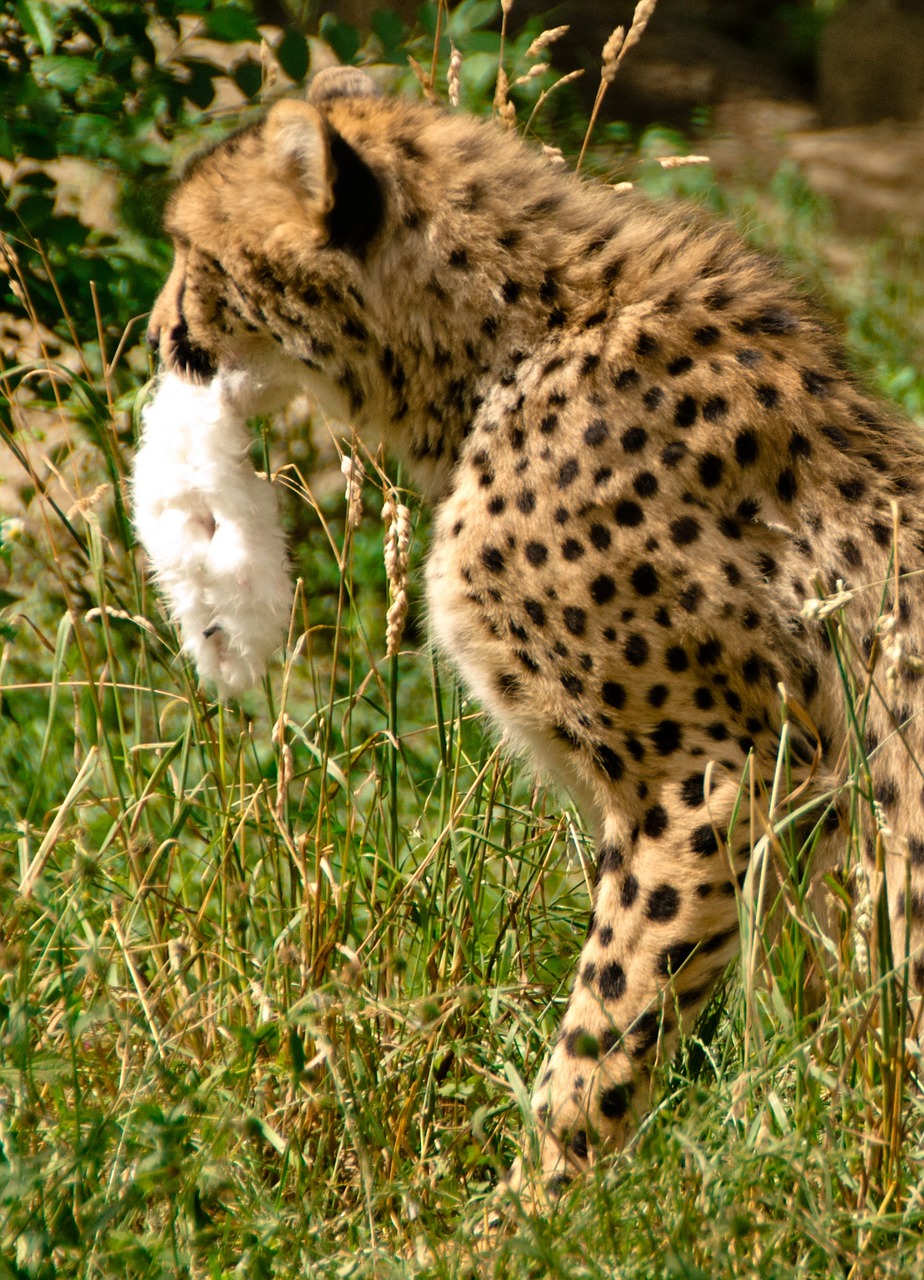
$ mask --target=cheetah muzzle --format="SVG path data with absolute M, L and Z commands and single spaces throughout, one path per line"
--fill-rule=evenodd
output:
M 844 839 L 829 801 L 844 781 L 845 744 L 858 734 L 847 716 L 824 608 L 804 610 L 805 600 L 844 589 L 860 682 L 872 680 L 862 740 L 885 822 L 867 834 L 868 858 L 884 848 L 896 958 L 907 957 L 914 1000 L 924 989 L 924 811 L 916 756 L 923 759 L 920 642 L 924 526 L 919 495 L 923 449 L 915 429 L 866 396 L 845 371 L 838 343 L 794 290 L 724 227 L 567 174 L 491 123 L 378 94 L 360 72 L 321 74 L 305 102 L 287 100 L 192 162 L 166 214 L 176 260 L 150 322 L 165 371 L 146 414 L 134 482 L 136 524 L 198 670 L 230 694 L 254 682 L 288 629 L 291 589 L 272 489 L 249 465 L 246 419 L 306 392 L 402 460 L 436 513 L 426 583 L 437 644 L 509 737 L 574 794 L 599 846 L 593 913 L 561 1031 L 536 1093 L 544 1176 L 552 1182 L 617 1143 L 644 1105 L 650 1071 L 691 1024 L 738 946 L 737 891 L 748 873 L 752 840 L 731 826 L 743 771 L 770 787 L 781 736 L 781 696 L 791 710 L 791 768 L 805 807 L 816 796 L 814 864 L 819 872 L 844 859 Z M 886 614 L 895 658 L 885 679 L 875 673 Z

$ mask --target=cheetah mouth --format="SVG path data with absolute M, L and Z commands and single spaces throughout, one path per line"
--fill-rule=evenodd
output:
M 217 365 L 211 354 L 191 340 L 186 319 L 181 319 L 171 330 L 166 344 L 161 345 L 160 354 L 164 369 L 176 373 L 184 379 L 197 385 L 203 385 L 213 381 L 218 371 Z

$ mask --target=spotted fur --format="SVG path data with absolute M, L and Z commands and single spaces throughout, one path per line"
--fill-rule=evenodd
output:
M 152 316 L 152 334 L 167 368 L 200 382 L 223 370 L 250 378 L 264 407 L 306 388 L 404 461 L 436 513 L 426 583 L 437 642 L 500 725 L 578 799 L 599 847 L 593 914 L 558 1040 L 536 1094 L 546 1174 L 586 1167 L 599 1145 L 616 1143 L 644 1102 L 649 1074 L 694 1019 L 738 945 L 737 891 L 749 868 L 751 833 L 729 828 L 748 760 L 758 799 L 775 775 L 783 691 L 791 714 L 791 782 L 822 827 L 813 856 L 818 873 L 843 856 L 847 743 L 867 751 L 881 822 L 867 824 L 867 863 L 887 872 L 895 956 L 908 959 L 912 995 L 924 990 L 924 825 L 921 661 L 924 530 L 920 499 L 922 445 L 914 428 L 868 397 L 846 370 L 837 341 L 796 291 L 727 228 L 567 174 L 491 123 L 376 94 L 362 75 L 322 75 L 307 102 L 285 101 L 190 165 L 166 218 L 176 263 Z M 852 590 L 837 658 L 830 617 L 804 615 L 804 601 L 841 589 Z M 845 652 L 858 689 L 868 688 L 863 724 L 848 723 L 839 665 Z

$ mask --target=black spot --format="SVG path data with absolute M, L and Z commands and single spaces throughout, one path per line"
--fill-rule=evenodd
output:
M 809 395 L 820 399 L 828 396 L 832 379 L 828 376 L 814 370 L 802 369 L 801 374 L 802 383 Z
M 845 560 L 848 565 L 853 568 L 859 568 L 862 564 L 862 554 L 858 545 L 851 537 L 846 537 L 839 542 L 839 549 Z
M 600 1112 L 606 1119 L 617 1120 L 624 1118 L 628 1111 L 632 1095 L 632 1086 L 628 1084 L 619 1084 L 608 1087 L 600 1094 Z
M 544 626 L 546 621 L 546 615 L 544 607 L 540 602 L 530 599 L 525 599 L 523 603 L 524 610 L 532 622 L 539 626 Z
M 697 660 L 700 665 L 705 666 L 710 666 L 715 664 L 721 655 L 722 649 L 721 643 L 716 638 L 711 638 L 700 645 L 697 650 Z
M 529 490 L 523 490 L 517 497 L 516 504 L 521 513 L 528 515 L 534 511 L 536 504 L 535 492 Z
M 614 782 L 619 782 L 623 776 L 625 767 L 622 759 L 617 752 L 607 745 L 599 742 L 595 748 L 595 755 L 600 766 Z
M 703 587 L 697 582 L 691 582 L 680 592 L 677 599 L 680 606 L 685 612 L 692 614 L 696 612 L 702 600 L 705 593 Z
M 665 656 L 668 669 L 673 672 L 678 673 L 685 671 L 689 666 L 689 659 L 685 650 L 680 646 L 671 646 L 667 651 Z
M 712 423 L 719 421 L 726 416 L 728 409 L 728 405 L 726 399 L 721 396 L 713 396 L 703 404 L 703 417 L 705 421 Z
M 576 675 L 565 671 L 559 678 L 562 685 L 569 694 L 573 697 L 579 697 L 583 692 L 584 688 L 583 681 Z
M 777 388 L 771 384 L 765 383 L 761 383 L 755 389 L 755 393 L 757 398 L 761 405 L 768 409 L 772 409 L 776 407 L 779 402 L 780 396 Z
M 633 479 L 633 488 L 639 497 L 646 498 L 653 496 L 658 492 L 659 486 L 657 478 L 652 472 L 646 471 L 642 471 Z
M 598 447 L 607 439 L 608 433 L 608 428 L 606 422 L 601 419 L 596 419 L 587 426 L 584 433 L 584 440 L 586 444 L 592 447 Z
M 570 486 L 576 478 L 579 472 L 579 464 L 577 458 L 571 458 L 563 462 L 559 470 L 557 481 L 557 485 L 561 490 Z
M 863 497 L 866 490 L 866 484 L 862 479 L 854 478 L 837 482 L 837 487 L 843 497 L 849 501 L 856 501 Z
M 599 523 L 596 523 L 590 526 L 589 534 L 591 542 L 596 549 L 602 551 L 608 549 L 611 544 L 611 535 L 607 526 Z
M 664 684 L 656 684 L 649 689 L 646 696 L 649 704 L 655 708 L 660 708 L 668 699 L 670 691 L 668 687 Z
M 506 501 L 503 497 L 499 495 L 492 498 L 487 505 L 487 509 L 490 514 L 495 515 L 503 513 L 506 507 Z
M 635 350 L 636 355 L 641 358 L 647 357 L 658 350 L 659 344 L 657 340 L 649 333 L 642 331 L 639 335 L 636 343 Z
M 686 444 L 681 441 L 673 441 L 665 445 L 661 453 L 661 461 L 665 467 L 672 468 L 680 463 L 688 451 Z
M 584 635 L 586 628 L 586 611 L 581 608 L 571 606 L 564 608 L 563 615 L 563 620 L 566 628 L 572 635 L 579 636 Z
M 630 582 L 635 592 L 639 595 L 645 597 L 656 594 L 659 589 L 660 584 L 656 569 L 649 563 L 645 562 L 635 567 L 630 576 Z
M 698 465 L 698 471 L 701 482 L 707 488 L 716 487 L 721 481 L 724 471 L 724 463 L 721 457 L 714 453 L 708 453 L 701 456 Z
M 749 430 L 744 430 L 739 433 L 735 441 L 735 457 L 739 465 L 744 466 L 751 465 L 758 459 L 760 447 L 758 438 L 754 432 Z
M 620 901 L 622 907 L 628 909 L 632 907 L 637 898 L 639 890 L 639 883 L 635 876 L 631 874 L 627 874 L 621 886 Z
M 698 404 L 693 396 L 687 395 L 678 401 L 675 408 L 674 421 L 677 426 L 687 428 L 695 423 L 698 412 Z
M 631 454 L 641 451 L 647 442 L 647 433 L 641 426 L 637 426 L 628 429 L 624 432 L 621 438 L 621 445 L 625 452 Z
M 598 857 L 598 877 L 607 874 L 617 872 L 623 865 L 624 857 L 620 848 L 615 843 L 605 843 L 600 846 Z M 601 945 L 608 945 L 613 932 L 610 929 L 610 938 L 604 941 L 605 928 L 600 934 Z
M 573 538 L 566 539 L 561 548 L 563 557 L 566 561 L 572 562 L 581 558 L 585 553 L 585 548 L 581 542 Z
M 546 435 L 553 433 L 557 427 L 559 419 L 557 413 L 550 413 L 542 418 L 539 423 L 539 432 Z
M 642 826 L 643 833 L 648 837 L 655 839 L 660 837 L 667 830 L 669 823 L 668 815 L 664 806 L 657 804 L 648 809 L 645 814 Z
M 682 516 L 673 521 L 669 527 L 671 539 L 678 546 L 686 546 L 698 539 L 701 532 L 701 527 L 697 519 L 691 516 Z
M 583 376 L 588 376 L 595 371 L 599 364 L 601 358 L 599 354 L 589 353 L 583 357 L 580 368 L 580 371 Z
M 536 541 L 529 541 L 525 547 L 525 555 L 530 564 L 536 567 L 543 565 L 546 561 L 548 556 L 548 550 L 544 543 Z
M 523 290 L 523 286 L 520 282 L 510 279 L 506 279 L 501 288 L 502 297 L 505 303 L 512 304 L 519 300 Z
M 651 740 L 658 754 L 663 755 L 669 755 L 680 749 L 682 742 L 682 728 L 678 722 L 668 719 L 661 721 L 650 733 Z
M 601 693 L 604 702 L 609 706 L 618 710 L 623 708 L 626 700 L 626 691 L 623 685 L 613 681 L 607 681 L 602 684 Z
M 785 468 L 780 474 L 777 481 L 777 494 L 781 500 L 788 503 L 793 501 L 797 491 L 797 484 L 795 475 L 791 468 Z
M 660 405 L 664 394 L 661 388 L 657 386 L 653 386 L 646 391 L 643 396 L 643 404 L 647 411 L 652 412 Z
M 591 597 L 596 604 L 603 605 L 609 602 L 616 595 L 616 586 L 614 580 L 609 575 L 601 574 L 592 581 L 590 588 Z
M 469 265 L 468 255 L 465 247 L 457 247 L 451 251 L 448 261 L 450 266 L 462 269 L 467 269 Z
M 649 644 L 641 634 L 634 633 L 627 638 L 624 647 L 624 653 L 627 661 L 633 666 L 641 666 L 645 664 L 649 655 Z
M 698 808 L 704 801 L 704 792 L 705 774 L 694 774 L 689 776 L 681 783 L 680 794 L 682 802 L 688 808 Z
M 626 977 L 624 969 L 617 961 L 613 961 L 601 968 L 599 979 L 599 989 L 601 997 L 607 1001 L 615 1001 L 620 999 L 624 996 L 626 989 Z
M 667 365 L 667 371 L 670 376 L 678 376 L 690 370 L 693 366 L 694 362 L 692 358 L 688 356 L 680 356 Z
M 712 709 L 715 701 L 714 696 L 711 690 L 705 686 L 701 686 L 694 691 L 693 700 L 698 709 L 705 711 Z
M 690 845 L 692 851 L 699 856 L 706 857 L 716 854 L 719 849 L 718 839 L 711 825 L 703 824 L 695 829 L 691 834 Z M 700 788 L 700 801 L 702 798 L 702 792 Z
M 721 337 L 720 331 L 715 325 L 706 325 L 693 332 L 693 340 L 699 345 L 705 348 L 715 345 Z
M 571 1056 L 596 1059 L 599 1055 L 599 1042 L 595 1036 L 583 1028 L 576 1028 L 564 1034 L 563 1039 L 567 1053 Z
M 650 893 L 646 906 L 646 917 L 653 922 L 667 922 L 674 919 L 678 915 L 680 904 L 680 899 L 677 889 L 668 884 L 661 884 Z
M 756 366 L 762 359 L 762 353 L 758 350 L 751 348 L 741 348 L 734 353 L 739 363 L 748 368 Z
M 492 546 L 487 546 L 482 549 L 481 556 L 482 562 L 487 569 L 494 573 L 499 573 L 503 572 L 506 566 L 504 556 L 500 549 Z
M 612 382 L 615 389 L 621 391 L 625 390 L 636 384 L 640 381 L 640 376 L 637 370 L 632 367 L 627 367 L 612 376 Z
M 622 500 L 616 506 L 614 512 L 616 523 L 623 527 L 635 527 L 644 521 L 644 514 L 641 507 L 636 502 L 629 500 Z

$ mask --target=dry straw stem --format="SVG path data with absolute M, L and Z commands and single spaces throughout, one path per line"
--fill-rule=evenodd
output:
M 347 524 L 349 529 L 354 530 L 359 526 L 362 516 L 362 487 L 366 477 L 364 468 L 358 457 L 354 456 L 344 455 L 341 461 L 341 470 L 346 480 L 345 496 L 347 501 Z
M 447 75 L 448 94 L 450 105 L 454 108 L 459 107 L 462 58 L 460 51 L 451 43 L 451 51 Z
M 557 27 L 545 30 L 535 38 L 527 50 L 525 55 L 528 59 L 537 57 L 551 45 L 567 33 L 570 26 L 566 24 Z
M 392 602 L 386 614 L 386 656 L 393 657 L 398 653 L 408 609 L 408 558 L 411 523 L 409 508 L 399 501 L 396 493 L 392 490 L 386 496 L 382 513 L 385 526 L 384 562 Z
M 622 26 L 618 26 L 612 33 L 604 46 L 602 56 L 601 79 L 576 167 L 580 169 L 607 89 L 614 79 L 626 53 L 638 43 L 655 9 L 657 0 L 639 0 L 635 9 L 631 26 L 627 34 Z
M 658 162 L 661 167 L 668 170 L 687 166 L 704 165 L 711 163 L 710 157 L 705 155 L 687 155 L 685 156 L 670 156 L 660 158 Z
M 542 91 L 526 123 L 526 132 L 530 128 L 535 117 L 545 102 L 551 94 L 565 85 L 574 81 L 584 74 L 583 69 L 578 69 L 563 76 L 547 89 Z

